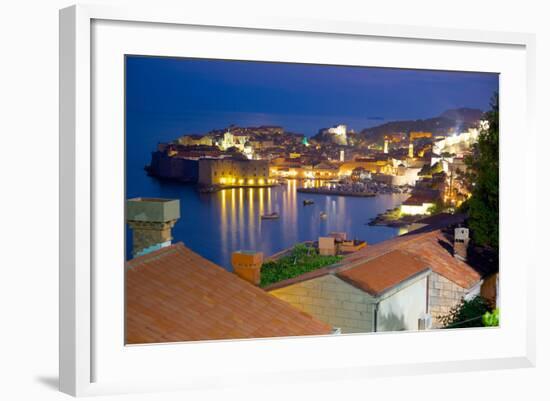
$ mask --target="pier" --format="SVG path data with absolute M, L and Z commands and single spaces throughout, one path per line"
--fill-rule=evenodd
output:
M 343 196 L 362 197 L 375 197 L 377 193 L 369 192 L 362 192 L 346 190 L 337 189 L 321 188 L 297 188 L 297 192 L 314 194 L 329 195 Z

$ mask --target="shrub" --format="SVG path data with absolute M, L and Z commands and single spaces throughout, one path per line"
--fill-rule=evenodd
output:
M 480 296 L 477 296 L 470 300 L 463 300 L 457 305 L 450 310 L 448 314 L 438 317 L 446 328 L 482 327 L 484 326 L 482 318 L 486 312 L 491 312 L 491 308 L 489 302 Z
M 322 256 L 318 254 L 316 249 L 309 247 L 304 244 L 298 244 L 291 250 L 290 254 L 273 261 L 269 261 L 263 264 L 261 270 L 261 279 L 260 286 L 266 286 L 284 280 L 295 277 L 308 272 L 336 263 L 343 258 L 340 256 Z
M 483 315 L 482 320 L 483 325 L 487 327 L 492 327 L 499 326 L 499 309 L 497 308 L 491 312 L 487 312 Z

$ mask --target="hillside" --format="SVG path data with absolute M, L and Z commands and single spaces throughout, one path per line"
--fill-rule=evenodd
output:
M 377 126 L 364 129 L 359 133 L 360 137 L 370 143 L 378 142 L 383 140 L 384 135 L 400 132 L 407 133 L 411 131 L 426 131 L 431 132 L 435 135 L 445 135 L 456 130 L 461 131 L 475 125 L 483 116 L 483 112 L 478 109 L 462 108 L 448 110 L 436 117 L 427 119 L 394 121 L 382 124 Z

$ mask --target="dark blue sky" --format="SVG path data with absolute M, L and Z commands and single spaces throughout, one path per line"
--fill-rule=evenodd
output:
M 127 115 L 129 127 L 144 123 L 154 130 L 156 120 L 160 131 L 145 134 L 160 135 L 159 140 L 167 139 L 160 132 L 169 120 L 170 133 L 200 133 L 232 124 L 243 125 L 259 125 L 264 124 L 283 125 L 287 130 L 313 135 L 321 128 L 344 122 L 356 130 L 396 119 L 416 119 L 434 117 L 451 108 L 469 107 L 487 110 L 492 93 L 498 90 L 498 74 L 470 73 L 354 67 L 191 59 L 129 56 L 127 60 Z

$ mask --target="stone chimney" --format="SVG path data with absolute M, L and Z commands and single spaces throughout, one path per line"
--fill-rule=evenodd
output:
M 336 255 L 335 237 L 319 237 L 318 245 L 319 249 L 319 254 L 325 256 L 332 256 Z
M 263 263 L 263 252 L 247 251 L 242 250 L 233 252 L 231 260 L 234 273 L 241 278 L 256 286 L 260 285 L 261 275 L 261 267 Z
M 164 199 L 158 198 L 135 198 L 127 200 L 126 206 L 126 219 L 128 224 L 132 230 L 132 253 L 133 257 L 140 256 L 164 247 L 171 245 L 172 236 L 171 231 L 177 221 L 180 217 L 180 205 L 179 200 Z
M 469 240 L 469 229 L 464 227 L 456 227 L 454 233 L 454 254 L 455 258 L 463 261 L 467 261 L 467 252 Z

